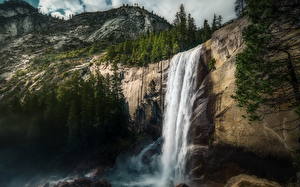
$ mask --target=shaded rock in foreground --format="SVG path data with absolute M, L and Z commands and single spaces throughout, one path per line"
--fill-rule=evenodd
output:
M 242 174 L 234 177 L 229 180 L 225 187 L 245 187 L 243 186 L 252 187 L 281 187 L 281 185 L 273 181 L 271 181 L 264 179 L 258 178 L 254 176 L 251 176 Z

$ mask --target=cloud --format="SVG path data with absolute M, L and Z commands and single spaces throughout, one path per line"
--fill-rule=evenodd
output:
M 62 17 L 67 16 L 66 12 L 76 14 L 80 13 L 84 11 L 84 7 L 82 5 L 79 0 L 63 0 L 65 1 L 59 0 L 40 0 L 39 4 L 39 8 L 42 13 L 50 14 L 54 16 Z
M 156 13 L 166 18 L 172 22 L 177 11 L 178 11 L 180 4 L 184 4 L 187 12 L 191 13 L 194 18 L 199 26 L 203 24 L 204 19 L 212 20 L 214 13 L 219 14 L 223 16 L 225 21 L 235 18 L 234 9 L 234 0 L 150 0 L 152 1 L 146 0 L 132 0 L 132 2 L 137 3 L 143 5 L 148 9 L 152 10 Z
M 159 15 L 164 17 L 171 22 L 172 22 L 176 12 L 177 12 L 179 7 L 182 3 L 185 5 L 187 12 L 191 13 L 197 22 L 198 26 L 202 26 L 204 19 L 212 20 L 214 13 L 224 16 L 224 21 L 227 21 L 235 17 L 234 10 L 234 0 L 40 0 L 39 5 L 40 8 L 43 13 L 49 13 L 55 15 L 65 16 L 65 13 L 56 10 L 64 10 L 69 14 L 77 14 L 86 11 L 90 12 L 93 11 L 101 11 L 106 10 L 111 8 L 115 8 L 127 3 L 132 4 L 137 3 L 141 6 L 143 6 L 147 9 L 154 12 Z

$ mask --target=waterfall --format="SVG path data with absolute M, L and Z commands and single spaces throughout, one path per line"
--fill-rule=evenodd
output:
M 185 182 L 185 178 L 186 158 L 188 150 L 188 134 L 191 122 L 192 108 L 194 101 L 194 94 L 197 90 L 197 73 L 202 45 L 189 51 L 178 54 L 172 60 L 170 66 L 168 77 L 166 97 L 165 104 L 166 108 L 164 116 L 163 136 L 164 142 L 162 150 L 161 162 L 162 168 L 162 173 L 161 186 L 166 186 L 166 182 L 172 181 L 176 183 Z
M 161 140 L 147 146 L 136 156 L 132 157 L 126 161 L 122 160 L 117 164 L 116 168 L 107 175 L 107 177 L 114 187 L 123 187 L 127 186 L 134 187 L 167 187 L 181 183 L 188 182 L 186 175 L 186 163 L 189 143 L 188 142 L 188 133 L 190 128 L 194 102 L 196 97 L 198 81 L 197 80 L 198 68 L 202 46 L 199 46 L 188 51 L 177 54 L 171 60 L 168 74 L 167 89 L 165 100 L 165 109 L 163 125 L 162 144 L 163 144 L 161 149 Z M 153 150 L 162 149 L 154 154 L 153 155 Z

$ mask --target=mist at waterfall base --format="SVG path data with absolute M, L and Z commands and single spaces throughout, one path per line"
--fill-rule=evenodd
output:
M 107 173 L 106 178 L 111 182 L 114 187 L 164 187 L 173 186 L 182 183 L 189 183 L 186 168 L 186 162 L 189 150 L 188 135 L 190 127 L 192 114 L 192 108 L 197 95 L 200 95 L 197 92 L 197 72 L 202 46 L 200 46 L 182 53 L 178 54 L 172 58 L 169 69 L 165 102 L 165 108 L 162 138 L 144 148 L 139 154 L 128 159 L 120 158 L 117 163 L 116 167 Z

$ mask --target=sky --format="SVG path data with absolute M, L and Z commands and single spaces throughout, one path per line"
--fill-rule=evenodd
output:
M 97 11 L 101 11 L 121 6 L 123 4 L 132 4 L 137 3 L 141 6 L 143 6 L 147 9 L 154 12 L 172 22 L 174 18 L 175 14 L 178 10 L 181 3 L 185 5 L 187 12 L 191 13 L 195 19 L 198 26 L 201 27 L 203 23 L 204 19 L 212 20 L 214 13 L 218 14 L 223 16 L 225 22 L 230 20 L 235 17 L 234 8 L 234 0 L 25 0 L 34 6 L 39 8 L 42 13 L 50 14 L 54 16 L 64 17 L 68 17 L 72 14 L 77 14 L 81 13 L 85 11 L 90 12 Z M 0 0 L 1 3 L 5 0 Z

